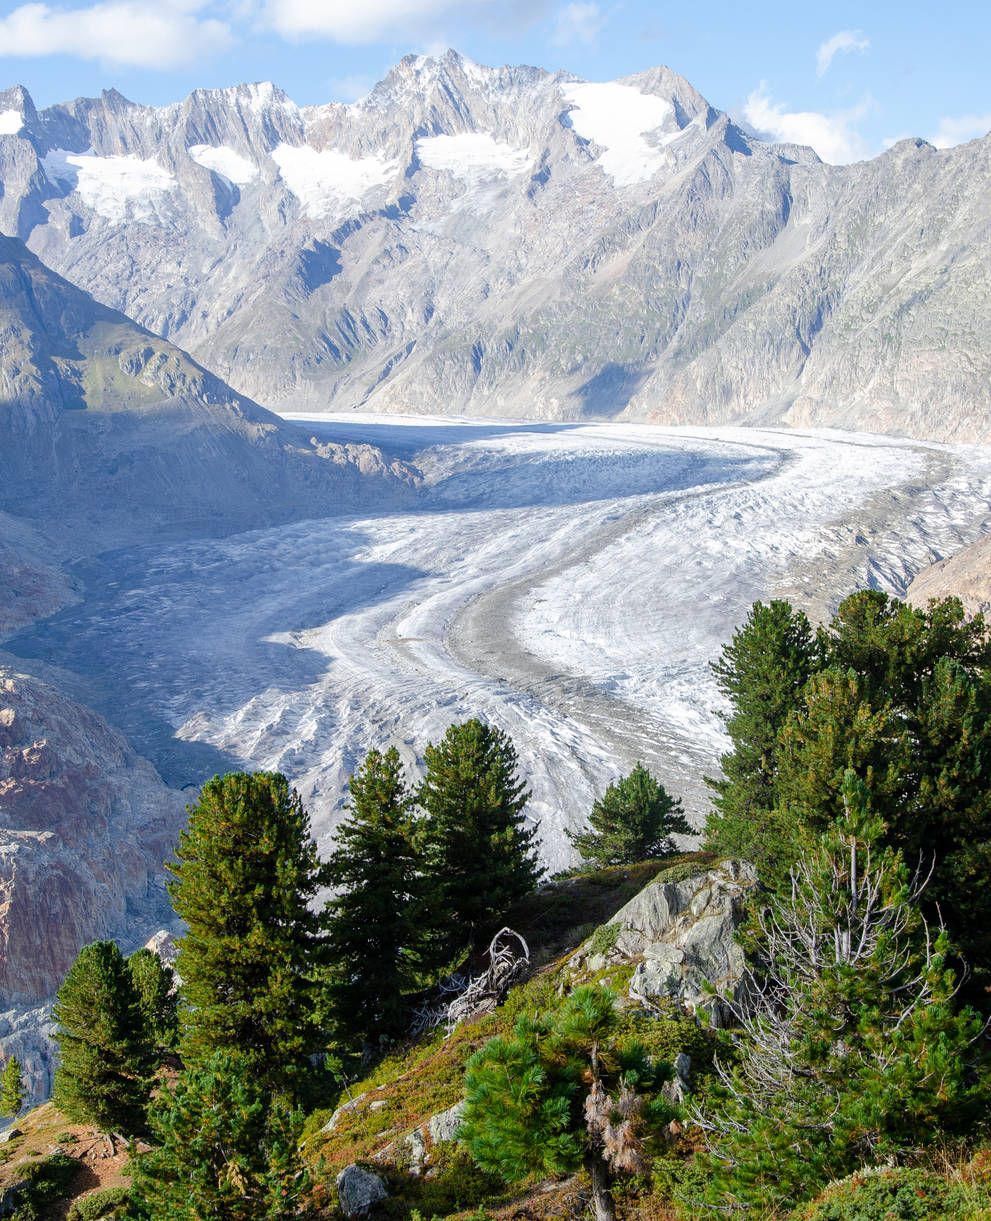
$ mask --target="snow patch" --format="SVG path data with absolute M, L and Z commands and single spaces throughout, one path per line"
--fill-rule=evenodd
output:
M 24 122 L 22 114 L 17 109 L 9 109 L 0 113 L 0 135 L 16 134 L 24 127 Z
M 532 159 L 529 151 L 496 141 L 489 132 L 428 137 L 417 140 L 416 151 L 421 163 L 429 168 L 450 173 L 470 181 L 476 181 L 497 176 L 508 176 L 520 173 L 527 169 Z
M 562 88 L 563 96 L 575 106 L 569 116 L 573 129 L 582 137 L 592 141 L 605 150 L 596 162 L 621 187 L 648 180 L 666 164 L 663 153 L 644 139 L 644 134 L 653 132 L 674 115 L 673 105 L 667 100 L 617 83 L 575 83 Z
M 307 145 L 296 147 L 281 143 L 271 154 L 287 187 L 299 200 L 308 216 L 315 219 L 333 213 L 343 205 L 361 200 L 369 191 L 387 184 L 398 169 L 398 162 L 375 156 L 353 159 L 337 150 L 317 150 Z
M 245 185 L 258 177 L 259 170 L 252 162 L 227 146 L 216 147 L 199 143 L 187 150 L 190 157 L 198 164 L 221 175 L 239 186 Z
M 43 166 L 50 179 L 55 179 L 75 189 L 85 204 L 108 220 L 142 219 L 154 214 L 156 198 L 176 187 L 176 178 L 153 159 L 144 160 L 136 156 L 102 156 L 90 151 L 79 154 L 56 148 L 44 157 Z

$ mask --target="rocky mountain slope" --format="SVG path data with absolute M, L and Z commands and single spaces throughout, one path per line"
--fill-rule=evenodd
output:
M 51 265 L 103 301 L 173 340 L 245 394 L 313 410 L 350 407 L 703 422 L 758 418 L 984 442 L 991 434 L 991 356 L 984 341 L 991 318 L 985 273 L 991 251 L 991 140 L 942 151 L 912 139 L 871 161 L 842 167 L 824 165 L 808 148 L 767 145 L 749 136 L 664 67 L 604 85 L 530 68 L 487 69 L 450 52 L 440 59 L 407 57 L 360 103 L 301 108 L 270 84 L 195 94 L 160 110 L 134 104 L 114 92 L 38 111 L 19 87 L 0 94 L 0 231 L 21 237 Z
M 371 447 L 318 446 L 197 365 L 188 356 L 52 273 L 16 239 L 0 237 L 0 444 L 6 460 L 0 507 L 13 517 L 47 531 L 62 555 L 87 553 L 144 538 L 221 532 L 307 516 L 327 515 L 363 500 L 404 499 L 410 474 L 390 465 Z
M 164 861 L 170 857 L 185 816 L 183 795 L 166 787 L 150 764 L 98 715 L 51 685 L 18 671 L 15 659 L 0 653 L 0 1000 L 0 1036 L 6 1053 L 19 1056 L 33 1097 L 45 1098 L 50 1086 L 50 1048 L 42 1032 L 45 1010 L 81 946 L 98 939 L 114 938 L 131 947 L 172 918 L 164 888 Z
M 921 571 L 908 588 L 907 599 L 915 605 L 923 607 L 932 599 L 954 596 L 959 597 L 969 615 L 981 613 L 987 617 L 991 612 L 991 537 L 986 537 Z

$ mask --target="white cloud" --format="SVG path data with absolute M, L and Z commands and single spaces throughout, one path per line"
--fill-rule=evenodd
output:
M 360 3 L 339 3 L 334 0 L 263 0 L 260 16 L 262 23 L 289 40 L 317 37 L 345 44 L 371 43 L 384 36 L 394 37 L 418 31 L 436 19 L 447 16 L 463 16 L 466 9 L 492 7 L 497 0 L 364 0 Z
M 226 48 L 233 40 L 228 23 L 195 15 L 204 7 L 198 0 L 175 0 L 151 4 L 144 0 L 109 0 L 79 9 L 56 8 L 44 3 L 22 4 L 0 20 L 0 57 L 38 57 L 56 54 L 153 69 L 171 68 Z
M 828 114 L 813 112 L 788 112 L 786 103 L 774 103 L 765 83 L 761 82 L 759 89 L 750 94 L 743 109 L 746 120 L 760 133 L 777 142 L 811 145 L 823 161 L 833 164 L 843 164 L 871 156 L 871 149 L 854 125 L 867 116 L 873 108 L 874 102 L 868 95 L 852 108 Z
M 866 52 L 870 47 L 870 43 L 859 29 L 839 31 L 819 46 L 817 53 L 817 74 L 820 78 L 829 68 L 835 55 L 841 52 L 846 53 L 855 51 Z
M 980 115 L 968 115 L 957 117 L 941 117 L 938 131 L 930 142 L 937 148 L 948 148 L 967 141 L 987 135 L 991 128 L 991 112 Z
M 568 46 L 578 43 L 592 45 L 605 24 L 605 17 L 598 4 L 580 1 L 564 5 L 558 12 L 552 40 L 556 46 Z

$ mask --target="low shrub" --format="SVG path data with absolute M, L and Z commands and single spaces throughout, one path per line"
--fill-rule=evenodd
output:
M 817 1199 L 792 1212 L 793 1221 L 944 1221 L 975 1221 L 986 1216 L 991 1197 L 985 1189 L 947 1181 L 945 1177 L 928 1170 L 898 1167 L 862 1170 L 827 1187 Z
M 94 1192 L 77 1200 L 68 1211 L 66 1221 L 95 1221 L 125 1208 L 128 1203 L 130 1191 L 127 1186 L 119 1185 Z
M 69 1185 L 78 1171 L 78 1163 L 72 1158 L 60 1152 L 25 1165 L 21 1173 L 22 1188 L 17 1197 L 17 1205 L 12 1215 L 14 1221 L 36 1221 L 48 1207 L 66 1196 Z

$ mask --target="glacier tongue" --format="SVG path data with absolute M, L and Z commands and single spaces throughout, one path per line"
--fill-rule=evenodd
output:
M 714 772 L 722 745 L 717 695 L 707 666 L 756 598 L 787 596 L 821 616 L 845 593 L 868 582 L 899 593 L 936 552 L 949 553 L 987 528 L 991 461 L 988 451 L 866 436 L 729 429 L 660 429 L 647 426 L 371 418 L 303 418 L 306 432 L 343 442 L 368 441 L 421 466 L 428 486 L 419 510 L 303 522 L 218 539 L 119 551 L 95 568 L 82 603 L 22 633 L 7 648 L 85 673 L 95 704 L 114 719 L 173 786 L 196 785 L 215 771 L 244 766 L 283 769 L 305 796 L 324 850 L 340 813 L 345 781 L 369 748 L 396 744 L 411 767 L 450 722 L 481 714 L 508 730 L 518 746 L 547 863 L 560 866 L 569 856 L 563 830 L 579 823 L 605 785 L 640 759 L 657 772 L 700 821 L 708 804 L 702 776 Z

